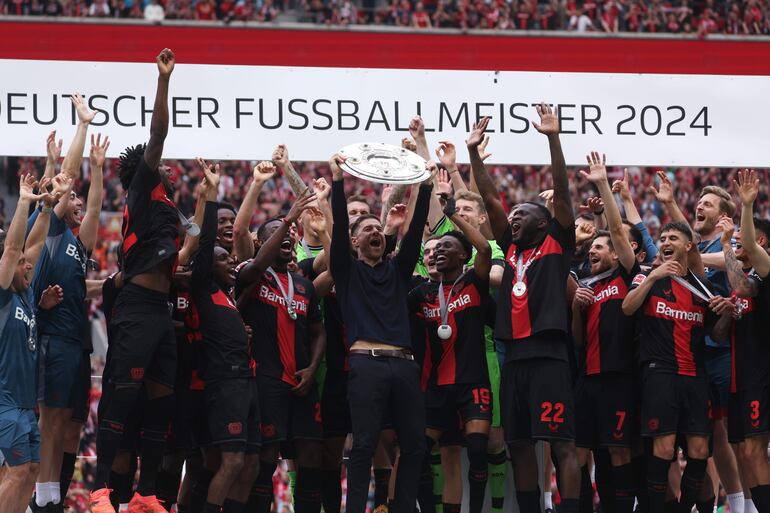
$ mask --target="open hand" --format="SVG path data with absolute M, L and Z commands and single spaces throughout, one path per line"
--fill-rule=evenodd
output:
M 553 108 L 549 105 L 545 103 L 541 103 L 540 105 L 536 106 L 536 110 L 540 118 L 540 122 L 539 124 L 535 122 L 532 123 L 536 130 L 541 133 L 547 135 L 555 135 L 559 133 L 560 129 L 559 121 L 556 107 Z
M 100 168 L 103 167 L 106 157 L 106 153 L 110 144 L 109 137 L 105 136 L 102 143 L 101 134 L 100 132 L 94 140 L 94 134 L 91 134 L 91 146 L 89 155 L 91 166 Z

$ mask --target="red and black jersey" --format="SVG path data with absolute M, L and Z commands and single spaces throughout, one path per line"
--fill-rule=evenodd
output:
M 183 280 L 175 280 L 175 284 L 172 290 L 172 295 L 175 299 L 172 314 L 172 320 L 175 326 L 177 345 L 177 360 L 176 381 L 175 388 L 188 388 L 190 387 L 195 358 L 195 352 L 193 346 L 190 342 L 186 319 L 190 313 L 191 297 L 188 285 L 180 282 Z
M 310 324 L 321 322 L 321 310 L 312 282 L 297 273 L 291 273 L 294 285 L 294 294 L 292 305 L 297 315 L 297 320 L 292 320 L 288 312 L 286 302 L 277 283 L 270 273 L 265 272 L 255 287 L 245 286 L 238 281 L 236 295 L 240 295 L 240 290 L 249 296 L 239 299 L 244 319 L 253 331 L 252 354 L 257 362 L 259 374 L 282 380 L 289 385 L 296 386 L 299 382 L 295 375 L 297 371 L 307 368 L 310 363 Z M 281 281 L 284 290 L 289 291 L 287 272 L 275 270 L 276 274 Z
M 568 304 L 566 290 L 572 256 L 575 249 L 574 227 L 563 228 L 556 219 L 551 219 L 545 238 L 538 246 L 530 248 L 518 248 L 511 241 L 512 234 L 509 227 L 498 242 L 506 257 L 502 281 L 498 296 L 495 330 L 495 338 L 509 343 L 506 350 L 506 361 L 541 357 L 567 359 L 567 347 L 561 342 L 558 347 L 543 341 L 554 337 L 543 337 L 544 332 L 556 332 L 563 339 L 569 331 Z M 521 297 L 515 297 L 513 287 L 517 279 L 516 272 L 518 256 L 521 251 L 523 265 L 529 262 L 523 277 L 527 290 Z
M 123 237 L 122 254 L 122 270 L 125 281 L 154 267 L 160 263 L 169 259 L 176 259 L 179 249 L 179 219 L 175 204 L 169 197 L 157 170 L 151 170 L 142 157 L 128 190 L 124 212 L 122 232 Z
M 736 297 L 736 304 L 739 310 L 740 317 L 733 322 L 731 337 L 732 361 L 731 389 L 732 393 L 743 390 L 770 384 L 770 342 L 767 337 L 770 332 L 770 322 L 768 318 L 770 302 L 770 286 L 767 281 L 759 277 L 755 272 L 750 272 L 749 279 L 757 283 L 759 290 L 757 296 L 748 298 Z
M 206 381 L 255 376 L 255 366 L 252 361 L 249 346 L 249 340 L 242 317 L 230 295 L 214 281 L 212 273 L 217 224 L 216 214 L 218 206 L 217 202 L 207 201 L 205 210 L 199 250 L 192 264 L 191 291 L 200 321 L 200 327 L 203 337 L 205 360 L 199 370 Z
M 444 283 L 444 297 L 448 306 L 447 323 L 452 328 L 452 335 L 444 341 L 437 334 L 438 327 L 442 324 L 439 297 L 439 283 L 427 281 L 411 291 L 409 297 L 410 309 L 421 322 L 421 332 L 425 340 L 425 356 L 422 368 L 429 366 L 428 386 L 479 383 L 489 383 L 489 378 L 486 357 L 484 326 L 492 321 L 494 303 L 489 294 L 489 281 L 481 279 L 472 268 L 463 275 L 454 287 L 449 283 Z
M 190 296 L 184 321 L 187 341 L 192 353 L 191 377 L 189 386 L 190 390 L 204 390 L 205 386 L 205 382 L 202 378 L 199 369 L 202 368 L 205 357 L 205 352 L 203 346 L 203 336 L 200 326 L 200 318 L 197 307 L 191 295 Z
M 621 264 L 607 277 L 592 284 L 594 299 L 592 304 L 587 307 L 584 313 L 585 330 L 584 335 L 584 374 L 591 375 L 607 372 L 618 372 L 627 373 L 633 370 L 635 346 L 633 342 L 635 335 L 634 321 L 622 313 L 622 305 L 633 279 L 640 271 L 640 265 L 635 262 L 631 272 L 627 272 Z
M 639 332 L 641 363 L 647 368 L 689 376 L 704 376 L 703 359 L 706 334 L 712 329 L 715 319 L 706 302 L 671 277 L 666 277 L 655 281 L 644 303 L 637 313 L 637 321 Z M 702 287 L 691 272 L 684 279 L 699 291 Z M 633 279 L 631 290 L 637 287 L 645 280 L 647 275 L 640 273 Z M 710 288 L 710 282 L 704 278 L 699 281 L 705 286 Z

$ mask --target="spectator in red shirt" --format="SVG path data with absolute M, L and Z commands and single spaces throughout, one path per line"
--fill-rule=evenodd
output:
M 519 3 L 518 11 L 515 16 L 516 22 L 516 28 L 520 30 L 527 30 L 532 28 L 532 17 L 531 8 L 530 4 L 526 2 Z
M 415 7 L 415 11 L 412 16 L 411 26 L 415 28 L 432 28 L 431 20 L 429 14 L 425 11 L 424 4 L 420 1 L 418 1 Z
M 195 6 L 195 20 L 217 20 L 216 9 L 213 0 L 198 0 Z

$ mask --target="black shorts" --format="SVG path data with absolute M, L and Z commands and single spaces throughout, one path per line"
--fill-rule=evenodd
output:
M 140 385 L 147 379 L 172 388 L 175 382 L 176 360 L 176 338 L 171 316 L 171 305 L 167 294 L 151 290 L 129 283 L 123 287 L 115 302 L 114 313 L 111 323 L 112 338 L 110 342 L 111 361 L 110 378 L 113 383 L 120 385 Z
M 76 423 L 85 424 L 88 419 L 90 411 L 90 395 L 92 386 L 91 375 L 92 370 L 91 365 L 90 351 L 83 350 L 80 367 L 73 392 L 71 396 L 70 406 L 73 411 L 71 420 Z
M 567 361 L 543 358 L 516 360 L 505 363 L 502 370 L 501 397 L 502 421 L 506 442 L 526 440 L 575 440 L 575 418 L 570 365 Z
M 473 420 L 482 420 L 491 422 L 492 414 L 492 396 L 489 384 L 457 384 L 453 385 L 429 386 L 425 393 L 426 427 L 443 432 L 448 431 L 457 426 L 457 418 L 458 412 L 463 423 Z
M 635 422 L 634 385 L 631 374 L 608 373 L 581 377 L 577 385 L 575 396 L 576 420 L 576 446 L 585 448 L 612 447 L 631 447 Z
M 250 454 L 258 453 L 261 446 L 259 398 L 257 387 L 257 380 L 252 378 L 232 378 L 207 382 L 205 387 L 206 407 L 209 428 L 212 438 L 212 444 L 217 446 L 223 452 L 244 452 Z
M 770 433 L 770 385 L 761 385 L 744 390 L 739 390 L 735 393 L 730 394 L 729 399 L 728 432 L 728 438 L 730 443 L 744 442 L 745 438 Z
M 705 377 L 694 377 L 662 372 L 652 372 L 648 370 L 643 377 L 643 386 L 641 433 L 642 437 L 655 437 L 673 434 L 709 436 L 712 430 L 712 421 L 710 417 L 710 394 L 708 382 Z
M 322 426 L 321 407 L 315 385 L 306 396 L 299 396 L 292 393 L 292 386 L 278 379 L 265 376 L 258 376 L 259 406 L 262 413 L 261 424 L 262 443 L 266 445 L 293 439 L 323 440 Z
M 321 412 L 323 427 L 323 434 L 324 438 L 344 437 L 352 431 L 348 401 L 347 396 L 347 383 L 348 377 L 346 371 L 328 370 L 324 382 L 324 389 L 321 395 Z

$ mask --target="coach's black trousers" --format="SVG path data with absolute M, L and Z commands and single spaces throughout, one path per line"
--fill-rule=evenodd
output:
M 397 475 L 394 502 L 391 511 L 395 513 L 413 513 L 415 507 L 422 459 L 425 451 L 425 418 L 423 394 L 420 388 L 420 369 L 416 362 L 403 359 L 362 355 L 351 355 L 349 361 L 348 395 L 353 433 L 353 443 L 348 465 L 347 513 L 365 513 L 371 473 L 372 459 L 379 440 L 379 435 L 385 421 L 396 429 L 400 451 L 400 457 Z

